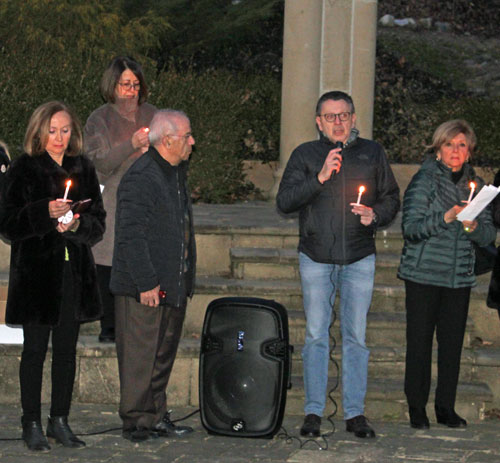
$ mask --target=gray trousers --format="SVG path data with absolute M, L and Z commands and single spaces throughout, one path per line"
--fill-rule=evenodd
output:
M 123 429 L 127 430 L 136 427 L 151 428 L 161 420 L 166 411 L 166 389 L 172 369 L 182 331 L 182 327 L 185 316 L 186 307 L 180 307 L 162 306 L 154 308 L 142 305 L 133 298 L 124 296 L 115 296 L 115 332 L 120 381 L 120 400 L 119 413 L 123 423 Z

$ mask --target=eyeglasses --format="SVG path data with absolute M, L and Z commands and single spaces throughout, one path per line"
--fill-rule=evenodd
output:
M 351 112 L 342 112 L 337 114 L 333 113 L 327 113 L 320 116 L 324 117 L 327 122 L 334 122 L 337 117 L 338 117 L 340 121 L 344 122 L 348 120 L 349 120 L 350 116 L 351 116 Z
M 187 140 L 191 137 L 193 137 L 192 133 L 190 132 L 184 135 L 170 134 L 166 134 L 169 136 L 183 138 L 186 140 Z
M 128 91 L 128 90 L 132 89 L 135 91 L 140 90 L 141 84 L 139 83 L 135 83 L 133 84 L 129 82 L 121 83 L 123 82 L 118 82 L 119 85 L 124 89 Z

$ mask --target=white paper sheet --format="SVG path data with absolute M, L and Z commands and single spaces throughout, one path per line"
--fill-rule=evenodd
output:
M 492 185 L 485 185 L 472 201 L 457 215 L 457 219 L 462 222 L 465 220 L 471 221 L 475 219 L 482 211 L 497 195 L 500 191 L 500 187 L 496 187 Z

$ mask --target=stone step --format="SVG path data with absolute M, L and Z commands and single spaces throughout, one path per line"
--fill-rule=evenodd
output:
M 406 317 L 404 313 L 398 312 L 390 313 L 369 311 L 367 318 L 366 341 L 368 347 L 380 346 L 397 347 L 406 345 Z M 303 344 L 305 341 L 305 330 L 306 322 L 304 316 L 303 311 L 289 311 L 289 325 L 290 339 L 292 344 Z M 472 339 L 471 333 L 474 328 L 469 318 L 467 324 L 467 328 L 464 337 L 464 347 L 469 347 L 471 343 Z M 338 343 L 341 343 L 340 322 L 338 319 L 333 327 L 333 334 Z
M 403 380 L 373 378 L 369 378 L 365 406 L 365 413 L 368 418 L 374 421 L 378 420 L 387 421 L 401 421 L 408 420 L 408 408 L 404 391 Z M 493 394 L 486 383 L 466 383 L 462 382 L 458 385 L 456 405 L 456 412 L 472 423 L 484 420 L 484 412 L 492 406 Z M 288 391 L 286 409 L 285 413 L 292 415 L 298 415 L 303 414 L 304 400 L 303 382 L 301 377 L 292 376 L 292 388 Z M 435 421 L 433 408 L 435 384 L 433 381 L 427 409 L 432 426 Z M 332 395 L 338 408 L 337 417 L 342 418 L 341 383 Z M 325 416 L 332 412 L 335 408 L 332 402 L 327 398 Z M 335 379 L 330 379 L 328 385 L 328 391 L 335 386 Z
M 119 380 L 115 345 L 99 344 L 94 337 L 80 336 L 77 351 L 77 371 L 73 399 L 74 403 L 119 403 Z M 500 364 L 500 350 L 485 348 L 464 352 L 462 365 L 470 364 L 471 375 L 461 379 L 458 390 L 457 411 L 473 422 L 482 419 L 485 410 L 493 408 L 492 390 L 498 387 Z M 372 369 L 376 362 L 386 363 L 402 361 L 401 348 L 372 349 L 367 402 L 367 414 L 371 419 L 392 420 L 405 419 L 406 404 L 403 392 L 403 377 L 388 377 L 384 369 Z M 198 397 L 199 339 L 185 339 L 181 341 L 168 390 L 169 404 L 173 406 L 187 405 L 194 406 L 199 405 Z M 0 345 L 0 403 L 19 403 L 18 369 L 22 345 Z M 288 391 L 287 413 L 302 415 L 304 394 L 301 374 L 292 374 L 292 389 Z M 41 398 L 45 404 L 50 400 L 50 347 L 44 370 L 44 386 Z M 340 407 L 340 385 L 334 395 Z M 333 386 L 335 379 L 330 377 L 329 387 Z M 294 360 L 301 354 L 296 349 Z
M 204 317 L 207 306 L 212 300 L 222 297 L 230 296 L 249 297 L 257 297 L 265 299 L 273 299 L 285 306 L 290 311 L 302 311 L 302 297 L 300 284 L 299 280 L 262 280 L 234 279 L 219 277 L 198 276 L 195 295 L 188 305 L 185 323 L 186 333 L 192 334 L 201 332 Z M 404 286 L 395 285 L 375 284 L 371 308 L 371 313 L 399 313 L 404 312 L 405 296 Z M 470 306 L 470 312 L 478 311 L 479 316 L 484 306 L 487 290 L 487 286 L 479 286 L 473 290 Z
M 242 248 L 230 248 L 231 273 L 231 277 L 237 279 L 285 279 L 298 280 L 300 276 L 298 268 L 298 253 L 295 249 L 273 248 L 259 248 L 246 247 Z M 404 285 L 404 282 L 397 278 L 397 272 L 400 261 L 401 252 L 395 253 L 388 250 L 381 252 L 377 252 L 375 280 L 376 283 L 385 284 Z M 478 284 L 488 284 L 490 279 L 491 274 L 488 273 L 477 277 Z
M 115 344 L 100 344 L 94 336 L 88 336 L 80 335 L 77 347 L 77 365 L 73 395 L 73 401 L 81 403 L 119 403 L 119 381 L 118 368 Z M 198 379 L 199 349 L 200 343 L 198 339 L 183 339 L 180 344 L 169 384 L 169 403 L 173 404 L 198 405 Z M 19 403 L 19 364 L 23 345 L 10 345 L 0 344 L 0 403 Z M 44 366 L 42 398 L 43 403 L 50 402 L 51 379 L 50 375 L 51 367 L 51 350 L 50 345 Z
M 405 370 L 405 358 L 406 350 L 405 346 L 398 347 L 378 346 L 369 346 L 370 351 L 369 366 L 369 378 L 403 379 Z M 466 382 L 487 381 L 477 375 L 481 365 L 488 365 L 492 372 L 496 372 L 500 377 L 500 348 L 482 347 L 474 348 L 471 347 L 463 349 L 461 357 L 460 378 L 460 382 Z M 292 359 L 292 371 L 294 375 L 302 375 L 303 369 L 302 352 L 303 344 L 295 344 Z M 337 363 L 340 374 L 342 362 L 342 344 L 340 339 L 335 348 L 331 354 Z M 434 347 L 432 361 L 432 378 L 437 379 L 437 343 L 434 339 Z M 329 364 L 329 376 L 334 378 L 337 374 L 337 370 L 332 361 Z M 496 387 L 494 379 L 491 383 L 492 390 Z

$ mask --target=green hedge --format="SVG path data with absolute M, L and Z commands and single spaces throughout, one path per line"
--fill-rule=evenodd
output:
M 0 137 L 8 143 L 14 156 L 19 154 L 26 125 L 35 107 L 48 100 L 59 99 L 73 106 L 84 124 L 90 112 L 103 103 L 97 90 L 102 73 L 111 57 L 117 54 L 131 54 L 143 63 L 151 91 L 150 102 L 158 107 L 182 109 L 190 116 L 196 143 L 191 165 L 190 183 L 196 199 L 205 202 L 230 202 L 257 194 L 246 181 L 242 169 L 242 159 L 279 160 L 280 102 L 280 28 L 283 6 L 282 0 L 256 0 L 251 5 L 205 0 L 200 1 L 197 9 L 189 0 L 145 0 L 139 9 L 135 2 L 119 0 L 59 0 L 56 6 L 53 0 L 10 0 L 0 2 Z M 375 95 L 374 138 L 385 146 L 392 162 L 419 163 L 435 128 L 446 119 L 466 118 L 477 132 L 479 142 L 475 165 L 499 165 L 500 127 L 500 101 L 465 94 L 465 74 L 456 63 L 462 63 L 460 50 L 435 48 L 417 40 L 413 42 L 386 35 L 378 44 Z M 171 65 L 165 69 L 164 62 L 178 63 Z M 206 19 L 204 10 L 213 12 Z M 264 37 L 266 26 L 270 32 Z
M 265 159 L 277 157 L 279 122 L 279 83 L 274 77 L 252 76 L 221 70 L 206 71 L 199 75 L 187 70 L 181 73 L 174 70 L 163 71 L 157 75 L 154 68 L 150 64 L 145 70 L 151 90 L 150 102 L 160 108 L 183 109 L 191 119 L 196 142 L 190 169 L 190 181 L 195 199 L 206 202 L 229 202 L 246 197 L 253 191 L 253 186 L 245 181 L 242 169 L 242 159 L 260 156 Z M 0 88 L 2 103 L 0 110 L 0 137 L 8 143 L 14 156 L 20 153 L 23 138 L 28 119 L 35 107 L 48 100 L 59 99 L 71 105 L 84 123 L 90 113 L 103 103 L 98 92 L 98 83 L 108 60 L 95 60 L 82 70 L 81 63 L 57 60 L 42 53 L 31 57 L 28 66 L 25 58 L 14 54 L 6 56 L 5 51 L 0 64 L 0 75 L 5 76 L 4 83 Z

